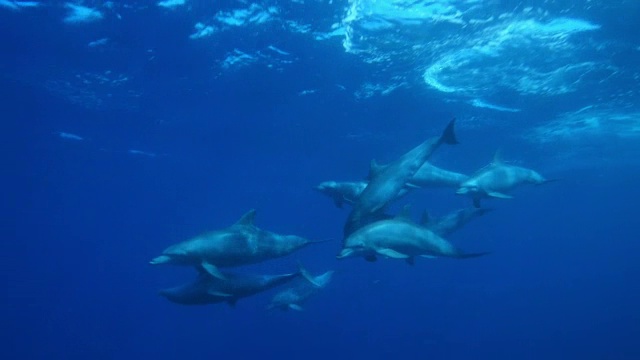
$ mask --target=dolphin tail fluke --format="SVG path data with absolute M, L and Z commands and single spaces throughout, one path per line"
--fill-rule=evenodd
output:
M 316 281 L 314 276 L 306 270 L 300 262 L 298 262 L 298 264 L 299 274 L 307 281 L 315 287 L 316 287 L 318 288 L 322 286 Z
M 443 132 L 440 138 L 440 142 L 442 143 L 454 145 L 459 143 L 456 137 L 454 129 L 455 122 L 455 118 L 449 122 L 449 123 Z

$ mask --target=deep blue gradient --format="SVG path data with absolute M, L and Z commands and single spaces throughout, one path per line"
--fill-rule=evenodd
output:
M 273 25 L 260 38 L 234 32 L 222 33 L 213 47 L 189 39 L 194 19 L 169 15 L 153 6 L 117 20 L 113 16 L 89 25 L 63 25 L 64 7 L 48 6 L 18 13 L 0 8 L 0 81 L 3 187 L 0 215 L 3 220 L 3 249 L 0 260 L 4 291 L 0 301 L 3 345 L 0 349 L 1 359 L 108 359 L 301 358 L 568 359 L 640 359 L 640 281 L 640 226 L 637 219 L 640 144 L 609 133 L 572 144 L 552 142 L 540 147 L 524 141 L 519 133 L 584 105 L 582 94 L 566 94 L 553 98 L 505 97 L 503 101 L 537 111 L 499 112 L 448 101 L 422 84 L 401 88 L 388 95 L 357 99 L 350 93 L 370 77 L 374 67 L 345 52 L 339 44 L 312 41 Z M 370 158 L 387 163 L 442 129 L 453 116 L 459 117 L 458 146 L 442 148 L 432 159 L 438 165 L 469 174 L 488 163 L 499 147 L 505 159 L 536 169 L 558 182 L 518 190 L 513 200 L 489 200 L 484 203 L 495 210 L 451 236 L 451 241 L 467 251 L 491 251 L 491 255 L 470 260 L 418 259 L 414 267 L 388 258 L 370 264 L 358 258 L 337 260 L 347 209 L 338 209 L 312 187 L 323 180 L 357 180 L 367 175 Z M 332 241 L 308 247 L 290 256 L 249 267 L 245 271 L 273 273 L 293 272 L 298 260 L 315 273 L 336 269 L 335 280 L 300 312 L 270 312 L 265 309 L 273 292 L 241 300 L 234 308 L 225 304 L 197 307 L 176 306 L 158 295 L 158 290 L 192 280 L 195 271 L 177 266 L 151 267 L 147 262 L 169 245 L 205 231 L 229 226 L 251 207 L 257 209 L 256 225 L 269 230 Z M 257 48 L 279 43 L 300 59 L 281 71 L 271 71 L 259 64 L 221 75 L 211 58 L 225 57 L 224 42 L 238 48 L 243 41 Z M 103 101 L 78 100 L 45 84 L 56 76 L 72 80 L 80 72 L 102 72 L 129 73 L 128 87 L 138 95 L 125 97 L 118 88 L 96 88 Z M 457 196 L 452 189 L 419 190 L 392 206 L 392 211 L 409 202 L 416 216 L 425 208 L 437 215 L 470 205 L 469 199 Z M 86 43 L 108 34 L 110 41 L 105 50 L 87 51 Z M 632 4 L 627 13 L 612 29 L 638 29 L 623 25 L 638 20 Z M 637 50 L 615 60 L 619 66 L 638 66 L 624 59 L 638 58 Z M 83 136 L 81 141 L 60 138 L 59 130 Z M 576 151 L 572 157 L 553 156 L 569 148 Z M 309 97 L 297 95 L 303 89 L 319 89 Z M 334 16 L 317 9 L 318 20 Z M 131 154 L 132 149 L 156 155 Z

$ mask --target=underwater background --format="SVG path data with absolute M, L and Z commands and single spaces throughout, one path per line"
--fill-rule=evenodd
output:
M 0 84 L 3 199 L 0 203 L 4 234 L 0 265 L 3 282 L 0 313 L 3 359 L 254 358 L 381 358 L 640 359 L 640 271 L 637 210 L 640 193 L 640 1 L 311 0 L 279 1 L 214 1 L 40 2 L 0 0 Z M 440 167 L 470 174 L 490 163 L 496 150 L 510 163 L 534 169 L 557 182 L 518 189 L 512 199 L 489 199 L 482 204 L 494 210 L 449 237 L 464 250 L 491 252 L 478 259 L 418 259 L 413 267 L 397 260 L 336 259 L 347 213 L 312 188 L 324 180 L 361 180 L 367 175 L 371 158 L 387 164 L 427 138 L 438 135 L 453 116 L 460 145 L 439 148 L 430 160 Z M 157 295 L 160 289 L 190 281 L 196 272 L 186 267 L 152 267 L 147 263 L 168 246 L 203 232 L 228 226 L 255 207 L 257 227 L 327 241 L 275 260 L 232 270 L 282 274 L 296 270 L 298 261 L 315 274 L 335 269 L 334 281 L 305 304 L 304 312 L 266 310 L 273 291 L 238 301 L 237 305 L 179 306 Z M 409 203 L 416 219 L 424 209 L 437 216 L 471 204 L 452 189 L 418 189 L 391 206 L 392 213 Z

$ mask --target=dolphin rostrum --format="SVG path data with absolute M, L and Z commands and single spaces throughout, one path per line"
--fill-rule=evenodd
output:
M 497 152 L 493 162 L 477 172 L 468 179 L 462 183 L 456 192 L 458 194 L 471 196 L 475 207 L 480 207 L 480 200 L 487 197 L 509 199 L 513 197 L 507 194 L 515 188 L 523 184 L 531 184 L 540 185 L 554 180 L 545 179 L 542 175 L 535 171 L 527 168 L 505 164 L 499 158 Z
M 408 182 L 431 155 L 441 144 L 458 144 L 454 131 L 455 118 L 449 123 L 441 135 L 437 137 L 431 137 L 393 162 L 386 165 L 378 165 L 374 159 L 371 163 L 368 184 L 362 192 L 348 218 L 344 228 L 345 238 L 358 228 L 370 222 L 367 217 L 383 209 L 388 203 L 395 199 Z
M 160 264 L 170 264 L 201 267 L 212 275 L 221 279 L 226 278 L 219 271 L 218 267 L 232 267 L 257 263 L 270 259 L 286 256 L 299 249 L 313 243 L 317 243 L 295 235 L 280 235 L 259 228 L 254 225 L 255 210 L 250 210 L 237 222 L 226 229 L 208 232 L 171 246 L 164 250 L 162 254 L 149 262 L 153 265 Z

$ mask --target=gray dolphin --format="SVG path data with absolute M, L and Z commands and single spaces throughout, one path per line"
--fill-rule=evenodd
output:
M 466 258 L 482 256 L 487 253 L 465 253 L 426 227 L 416 224 L 404 218 L 397 217 L 393 219 L 378 221 L 367 225 L 357 230 L 346 239 L 342 250 L 337 257 L 339 259 L 348 257 L 359 256 L 363 257 L 368 261 L 375 261 L 378 254 L 391 258 L 405 259 L 411 265 L 415 256 L 430 257 L 441 257 Z
M 304 280 L 300 278 L 293 286 L 278 293 L 272 298 L 271 302 L 266 308 L 271 309 L 278 308 L 282 310 L 288 310 L 290 309 L 299 311 L 303 310 L 302 306 L 306 301 L 328 285 L 332 278 L 334 271 L 328 271 L 323 274 L 316 276 L 311 276 L 311 282 L 309 279 L 310 275 L 307 275 Z
M 347 182 L 325 181 L 316 186 L 315 189 L 330 197 L 338 208 L 342 208 L 344 203 L 352 205 L 357 201 L 363 191 L 367 186 L 368 183 L 364 181 L 354 182 Z
M 408 184 L 412 186 L 424 188 L 431 187 L 459 187 L 464 181 L 468 180 L 469 176 L 459 173 L 443 169 L 433 165 L 429 162 L 425 162 L 417 171 L 409 181 Z
M 254 225 L 255 210 L 250 210 L 234 225 L 222 230 L 208 232 L 183 242 L 171 246 L 164 250 L 162 254 L 149 262 L 153 265 L 160 264 L 171 264 L 201 267 L 214 276 L 224 280 L 224 275 L 220 273 L 218 267 L 233 267 L 242 265 L 258 263 L 263 261 L 288 255 L 301 248 L 313 243 L 317 243 L 295 235 L 282 235 L 263 230 Z
M 458 194 L 471 196 L 475 207 L 480 207 L 480 199 L 488 197 L 508 199 L 513 198 L 507 193 L 515 188 L 524 184 L 531 184 L 540 185 L 554 180 L 545 179 L 542 175 L 535 171 L 527 168 L 505 164 L 499 159 L 499 155 L 497 152 L 494 161 L 474 174 L 467 180 L 462 183 L 456 192 Z
M 383 166 L 378 164 L 373 160 L 371 164 L 368 184 L 361 194 L 348 218 L 344 228 L 345 238 L 358 228 L 368 223 L 367 217 L 383 209 L 390 201 L 394 200 L 421 166 L 425 163 L 434 151 L 442 144 L 458 144 L 454 131 L 455 119 L 452 119 L 440 136 L 428 139 L 393 162 Z
M 477 208 L 473 207 L 471 208 L 466 208 L 457 210 L 437 219 L 430 219 L 426 213 L 423 216 L 422 224 L 429 229 L 440 236 L 444 237 L 458 230 L 475 218 L 483 215 L 492 210 L 487 208 Z
M 226 272 L 223 273 L 225 280 L 215 277 L 205 271 L 201 271 L 198 277 L 194 282 L 172 288 L 161 290 L 159 293 L 170 301 L 176 303 L 186 305 L 201 305 L 225 302 L 231 305 L 235 305 L 236 301 L 241 298 L 253 295 L 287 283 L 300 276 L 302 272 L 278 275 L 244 275 Z

